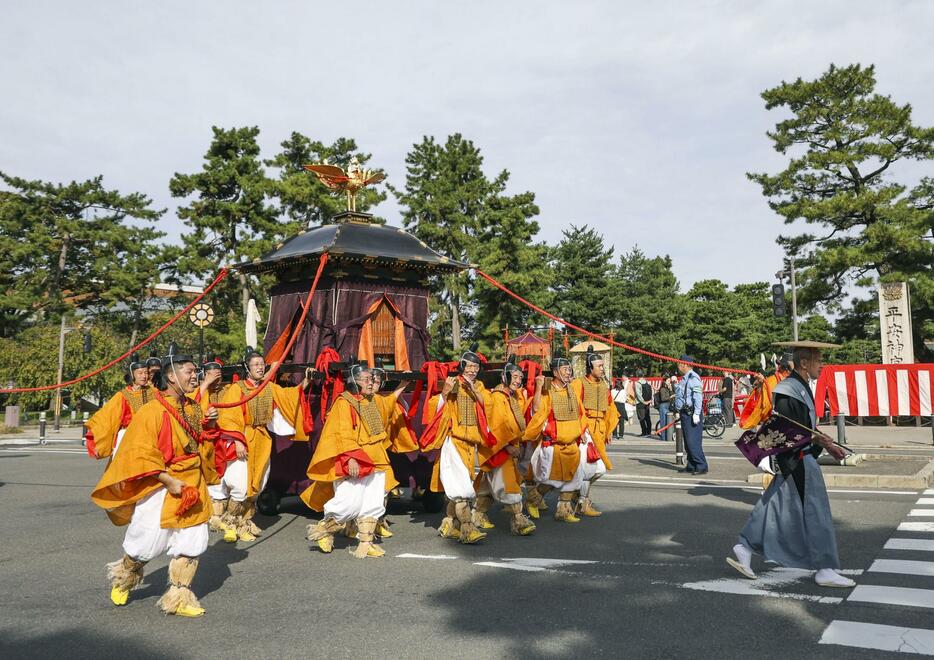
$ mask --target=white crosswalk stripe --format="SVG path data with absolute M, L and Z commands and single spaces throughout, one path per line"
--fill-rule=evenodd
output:
M 872 617 L 874 621 L 834 620 L 829 624 L 818 643 L 823 644 L 896 652 L 903 652 L 934 656 L 934 630 L 898 625 L 908 616 L 919 616 L 911 613 L 934 610 L 934 555 L 924 555 L 934 552 L 934 522 L 915 519 L 934 516 L 934 508 L 918 508 L 908 511 L 908 519 L 897 526 L 898 535 L 888 540 L 883 547 L 882 556 L 875 559 L 858 584 L 847 597 L 844 604 L 855 603 L 872 606 L 855 610 L 843 609 L 849 614 L 855 614 L 857 619 Z M 934 489 L 926 489 L 917 502 L 918 507 L 934 505 Z

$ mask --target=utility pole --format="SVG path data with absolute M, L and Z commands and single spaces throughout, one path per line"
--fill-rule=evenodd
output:
M 57 384 L 54 406 L 54 419 L 53 430 L 57 432 L 60 431 L 60 420 L 62 405 L 62 397 L 61 384 L 63 380 L 63 374 L 64 348 L 66 329 L 66 318 L 63 311 L 61 320 L 58 357 Z
M 796 274 L 795 259 L 793 255 L 784 259 L 785 269 L 776 273 L 776 276 L 780 282 L 786 278 L 790 279 L 792 310 L 791 308 L 793 336 L 793 341 L 798 341 L 798 321 L 796 287 Z M 772 286 L 773 304 L 773 312 L 776 317 L 781 317 L 785 315 L 785 310 L 783 301 L 784 297 L 784 287 L 780 283 Z
M 796 296 L 796 278 L 795 259 L 793 255 L 789 259 L 790 282 L 791 286 L 792 306 L 793 340 L 797 342 L 799 338 L 798 331 L 798 320 Z

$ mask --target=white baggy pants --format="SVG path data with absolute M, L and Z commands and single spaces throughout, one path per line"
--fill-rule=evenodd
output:
M 539 445 L 533 454 L 531 464 L 535 481 L 558 489 L 562 492 L 571 492 L 579 490 L 584 477 L 583 461 L 579 462 L 578 467 L 570 481 L 559 481 L 550 479 L 551 471 L 554 458 L 554 447 Z
M 439 477 L 446 496 L 453 500 L 471 500 L 476 498 L 476 493 L 473 486 L 472 469 L 468 469 L 464 464 L 454 444 L 454 440 L 449 436 L 443 443 L 439 459 Z
M 234 501 L 241 502 L 247 498 L 249 483 L 248 463 L 246 459 L 237 459 L 227 463 L 224 475 L 219 484 L 207 486 L 212 500 L 224 500 L 229 498 Z M 260 492 L 264 487 L 270 474 L 270 466 L 267 465 L 260 487 Z
M 594 481 L 605 475 L 607 471 L 602 458 L 593 463 L 587 463 L 587 443 L 582 443 L 580 447 L 580 463 L 582 470 L 581 497 L 588 497 L 590 489 Z
M 184 556 L 189 557 L 199 557 L 207 548 L 209 540 L 208 524 L 204 523 L 185 528 L 161 528 L 162 509 L 167 492 L 166 488 L 160 488 L 137 503 L 125 535 L 123 546 L 124 553 L 135 560 L 147 562 L 165 552 L 170 557 Z
M 345 523 L 351 520 L 366 518 L 381 518 L 385 513 L 385 493 L 386 473 L 382 471 L 374 471 L 366 476 L 354 479 L 344 478 L 334 482 L 334 495 L 324 506 L 324 518 L 334 518 L 338 523 Z
M 517 504 L 522 504 L 522 493 L 508 493 L 506 490 L 503 473 L 504 468 L 508 466 L 510 470 L 512 467 L 508 463 L 495 468 L 491 471 L 484 474 L 485 483 L 481 487 L 481 494 L 490 494 L 494 500 L 504 505 Z

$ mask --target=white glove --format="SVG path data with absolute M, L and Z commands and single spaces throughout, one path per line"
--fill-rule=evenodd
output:
M 700 414 L 698 413 L 694 413 L 692 417 L 693 424 L 695 424 L 696 425 L 700 423 Z

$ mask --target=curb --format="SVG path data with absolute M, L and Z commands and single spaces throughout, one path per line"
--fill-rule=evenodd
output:
M 870 488 L 891 489 L 926 489 L 934 483 L 934 459 L 931 459 L 923 468 L 913 475 L 848 474 L 824 474 L 824 482 L 827 487 Z M 758 473 L 747 476 L 747 483 L 762 484 L 762 473 Z M 867 453 L 866 458 L 875 456 Z

